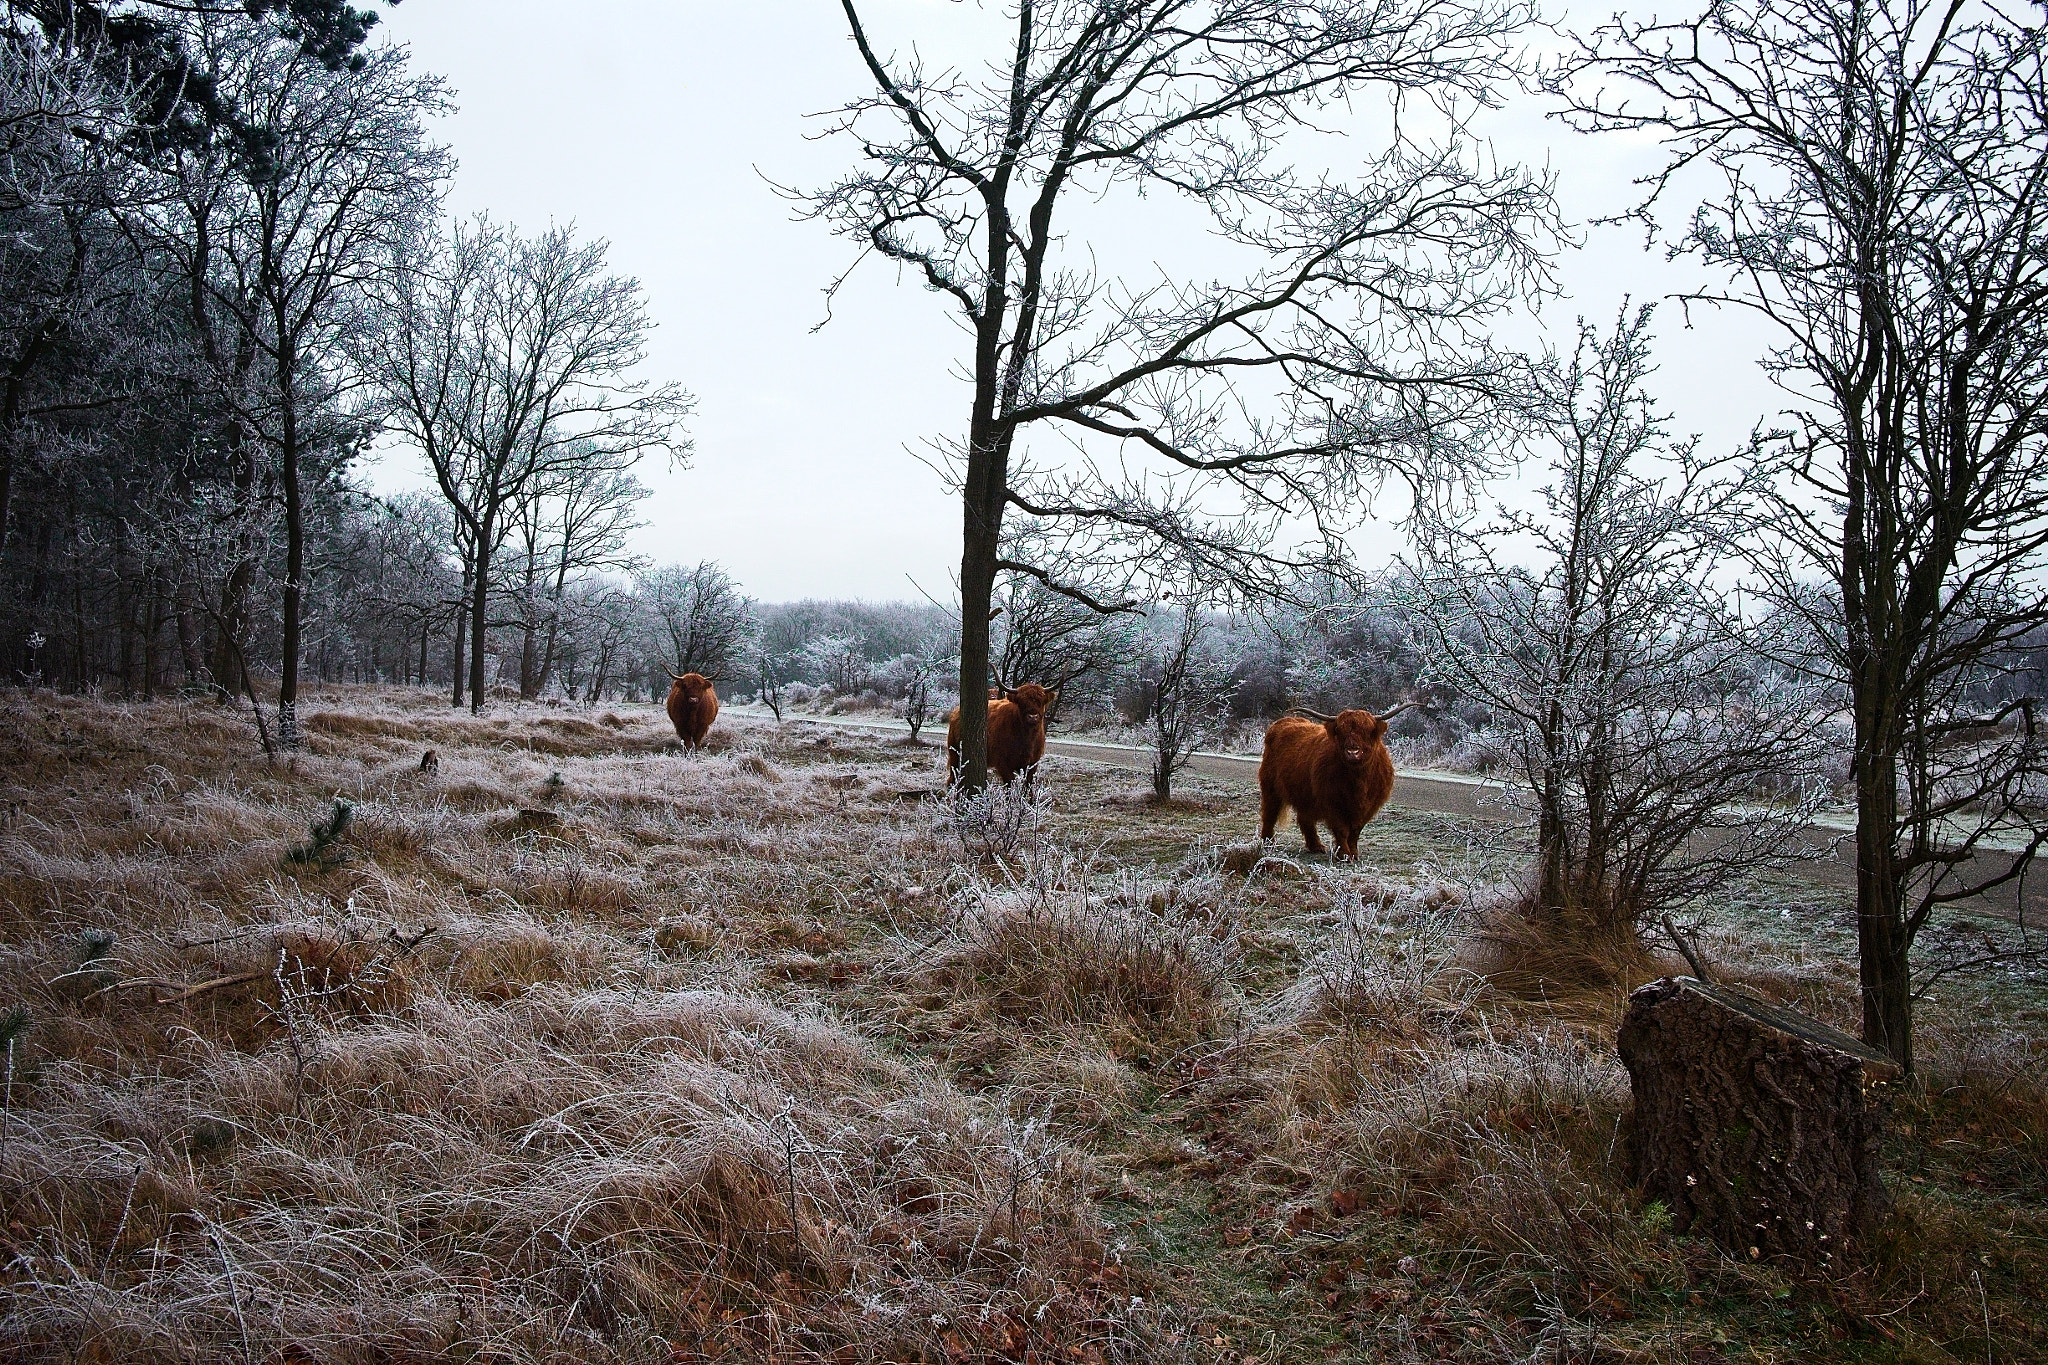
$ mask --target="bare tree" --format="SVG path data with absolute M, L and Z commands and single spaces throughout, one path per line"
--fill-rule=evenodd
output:
M 1804 614 L 1827 647 L 1825 676 L 1847 690 L 1853 722 L 1858 928 L 1864 1037 L 1913 1071 L 1911 947 L 1937 908 L 2020 876 L 2048 836 L 2034 792 L 2047 759 L 2028 695 L 1977 711 L 1969 691 L 2048 617 L 2040 576 L 2048 524 L 2048 35 L 1997 10 L 1949 0 L 1784 0 L 1778 4 L 1718 3 L 1688 23 L 1617 22 L 1593 35 L 1559 81 L 1585 127 L 1656 133 L 1672 150 L 1641 211 L 1647 219 L 1684 167 L 1718 173 L 1719 196 L 1696 207 L 1672 245 L 1725 272 L 1726 286 L 1693 297 L 1747 308 L 1776 327 L 1780 340 L 1765 362 L 1796 403 L 1784 431 L 1758 436 L 1756 456 L 1779 480 L 1758 559 L 1785 610 Z
M 757 639 L 749 655 L 749 664 L 754 675 L 757 702 L 770 708 L 778 724 L 783 721 L 784 685 L 782 678 L 785 662 L 766 650 Z
M 448 559 L 453 530 L 447 509 L 434 494 L 406 493 L 384 502 L 372 502 L 344 527 L 341 561 L 335 565 L 335 616 L 343 621 L 358 620 L 365 631 L 386 632 L 405 642 L 391 660 L 400 681 L 415 680 L 424 687 L 428 679 L 430 645 L 456 591 L 455 573 Z
M 368 334 L 364 360 L 382 393 L 386 421 L 421 451 L 462 528 L 473 559 L 468 609 L 470 702 L 476 711 L 485 705 L 484 659 L 492 585 L 491 560 L 508 531 L 507 514 L 532 487 L 573 469 L 600 463 L 621 469 L 640 453 L 661 449 L 682 462 L 689 448 L 677 429 L 691 402 L 675 384 L 653 387 L 629 377 L 644 357 L 648 323 L 637 280 L 606 273 L 606 243 L 578 244 L 566 226 L 529 239 L 480 217 L 469 225 L 454 224 L 448 239 L 411 243 L 409 268 L 395 272 L 379 293 L 377 326 Z
M 1153 642 L 1140 663 L 1138 677 L 1147 701 L 1153 752 L 1152 778 L 1154 795 L 1161 803 L 1171 799 L 1173 778 L 1227 715 L 1231 685 L 1229 667 L 1206 648 L 1209 630 L 1198 598 L 1190 594 L 1172 631 Z
M 1643 387 L 1651 371 L 1647 308 L 1623 316 L 1604 339 L 1582 324 L 1577 348 L 1554 372 L 1543 438 L 1555 444 L 1537 511 L 1501 508 L 1489 522 L 1432 518 L 1419 525 L 1405 618 L 1429 674 L 1489 708 L 1537 823 L 1538 863 L 1532 890 L 1535 911 L 1577 937 L 1610 947 L 1630 944 L 1644 917 L 1780 858 L 1826 788 L 1818 781 L 1816 740 L 1827 708 L 1817 687 L 1769 668 L 1752 634 L 1721 582 L 1726 545 L 1748 528 L 1755 489 L 1696 458 L 1694 442 L 1673 440 Z
M 640 600 L 625 587 L 599 578 L 572 588 L 584 646 L 579 655 L 587 654 L 590 677 L 583 694 L 586 702 L 593 705 L 608 694 L 644 622 Z M 573 672 L 569 684 L 575 686 Z
M 1148 581 L 1162 541 L 1222 588 L 1272 588 L 1289 564 L 1270 550 L 1282 516 L 1300 512 L 1326 534 L 1390 470 L 1424 487 L 1484 456 L 1489 394 L 1513 372 L 1486 348 L 1484 320 L 1539 283 L 1551 208 L 1541 179 L 1485 160 L 1462 136 L 1462 112 L 1518 77 L 1512 40 L 1532 14 L 1519 0 L 1339 0 L 1310 8 L 1252 0 L 1030 0 L 1005 6 L 1006 48 L 979 75 L 928 71 L 918 56 L 888 56 L 850 0 L 841 5 L 875 92 L 843 107 L 832 126 L 860 146 L 861 169 L 805 199 L 811 213 L 870 252 L 905 264 L 957 310 L 971 336 L 972 399 L 964 437 L 946 450 L 962 501 L 960 691 L 965 786 L 985 784 L 989 617 L 999 573 L 1024 574 L 1097 607 L 1133 606 L 1132 598 L 1100 599 L 1064 575 L 1073 561 L 1108 567 L 1133 585 Z M 1129 286 L 1095 277 L 1090 241 L 1068 221 L 1072 204 L 1119 192 L 1189 201 L 1250 268 L 1238 283 Z M 1283 133 L 1345 117 L 1354 99 L 1378 91 L 1397 109 L 1420 96 L 1443 113 L 1433 146 L 1397 132 L 1350 186 L 1291 168 Z M 1025 440 L 1038 427 L 1076 446 L 1062 465 Z
M 569 583 L 588 573 L 633 571 L 644 562 L 626 550 L 627 538 L 640 524 L 636 514 L 648 491 L 620 460 L 595 457 L 589 463 L 564 465 L 530 484 L 515 502 L 510 518 L 517 553 L 512 562 L 510 597 L 518 611 L 520 639 L 519 687 L 522 698 L 531 699 L 546 689 L 556 665 Z
M 420 121 L 447 106 L 438 78 L 411 75 L 402 49 L 381 48 L 335 68 L 265 27 L 204 13 L 195 19 L 192 40 L 245 132 L 231 144 L 212 140 L 181 149 L 174 163 L 175 194 L 152 239 L 177 257 L 208 306 L 231 317 L 235 336 L 264 372 L 259 387 L 229 391 L 245 420 L 274 454 L 281 486 L 285 539 L 279 729 L 285 743 L 294 742 L 306 575 L 306 460 L 318 455 L 337 465 L 348 448 L 329 411 L 353 380 L 343 351 L 362 324 L 362 292 L 435 205 L 451 163 L 445 150 L 426 140 Z
M 853 634 L 830 634 L 810 640 L 797 655 L 797 662 L 807 676 L 833 688 L 838 694 L 857 694 L 868 687 L 875 666 L 862 640 Z
M 751 604 L 730 574 L 713 561 L 703 561 L 693 567 L 665 566 L 646 573 L 638 581 L 638 592 L 652 620 L 660 662 L 678 672 L 697 672 L 716 682 L 729 680 L 746 657 L 747 647 L 756 629 Z M 656 680 L 666 688 L 667 677 Z

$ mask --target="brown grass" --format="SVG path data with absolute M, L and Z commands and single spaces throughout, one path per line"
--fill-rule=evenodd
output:
M 2026 985 L 1945 990 L 1923 1009 L 1927 1090 L 1898 1097 L 1888 1156 L 1901 1211 L 1868 1263 L 1818 1282 L 1678 1237 L 1627 1182 L 1626 1081 L 1610 1045 L 1628 987 L 1678 963 L 1595 947 L 1516 918 L 1486 835 L 1392 808 L 1366 840 L 1385 865 L 1340 866 L 1241 843 L 1255 809 L 1246 791 L 1198 778 L 1171 808 L 1129 803 L 1130 775 L 1055 760 L 1031 802 L 1010 791 L 959 806 L 937 800 L 942 755 L 863 735 L 729 718 L 710 753 L 684 757 L 658 709 L 627 705 L 594 715 L 505 702 L 481 720 L 397 689 L 343 689 L 309 699 L 307 749 L 266 766 L 244 713 L 181 701 L 146 706 L 0 693 L 0 1019 L 25 1006 L 0 1133 L 0 1357 L 44 1360 L 966 1361 L 1421 1361 L 1996 1360 L 2048 1357 L 2048 1018 Z M 1706 940 L 1717 975 L 1841 1023 L 1854 1011 L 1854 971 L 1824 940 L 1725 917 Z M 340 797 L 354 804 L 346 836 L 314 859 L 287 858 Z
M 656 716 L 459 716 L 401 693 L 368 693 L 306 708 L 311 743 L 288 763 L 266 768 L 233 711 L 179 703 L 144 708 L 45 697 L 0 699 L 10 818 L 0 837 L 0 1002 L 25 1005 L 0 1152 L 7 1355 L 68 1360 L 298 1359 L 1014 1360 L 1086 1342 L 1099 1358 L 1170 1347 L 1155 1312 L 1119 1297 L 1081 1154 L 957 1087 L 929 1062 L 896 1056 L 799 997 L 770 1000 L 733 946 L 785 943 L 835 954 L 847 941 L 820 918 L 847 909 L 907 925 L 939 912 L 948 872 L 914 813 L 867 804 L 860 772 L 764 731 L 732 729 L 714 754 L 682 759 Z M 284 856 L 339 794 L 356 806 L 333 856 L 295 864 Z M 437 748 L 438 773 L 418 771 L 423 746 Z M 821 856 L 843 874 L 821 885 Z
M 1887 1342 L 1902 1360 L 1951 1359 L 1941 1341 L 1984 1340 L 1983 1317 L 1991 1316 L 1994 1360 L 2018 1359 L 1995 1344 L 2048 1343 L 2017 1278 L 2046 1267 L 2048 1095 L 2038 1068 L 2048 1043 L 2004 1025 L 1980 1025 L 1965 1039 L 1934 1028 L 1923 1041 L 1936 1055 L 1925 1093 L 1899 1095 L 1894 1151 L 1901 1208 L 1882 1247 L 1861 1265 L 1823 1280 L 1725 1255 L 1703 1240 L 1674 1237 L 1661 1207 L 1645 1202 L 1629 1180 L 1628 1079 L 1610 1045 L 1630 981 L 1611 954 L 1544 945 L 1507 900 L 1473 907 L 1446 887 L 1365 885 L 1279 1012 L 1210 1063 L 1217 1073 L 1200 1103 L 1245 1239 L 1269 1255 L 1282 1280 L 1301 1275 L 1327 1305 L 1406 1306 L 1350 1333 L 1359 1349 L 1393 1358 L 1684 1361 L 1713 1357 L 1740 1335 L 1756 1360 L 1810 1360 L 1856 1340 Z M 1957 1184 L 2006 1196 L 1998 1212 L 1928 1197 L 1920 1152 L 1959 1162 Z M 1773 1306 L 1786 1336 L 1754 1334 Z M 1791 996 L 1815 985 L 1765 974 Z M 1978 1292 L 1996 1266 L 2002 1286 Z
M 1185 885 L 1127 884 L 1106 895 L 1098 889 L 1096 871 L 1080 860 L 1038 847 L 1016 872 L 975 884 L 967 907 L 947 933 L 900 968 L 915 999 L 938 1015 L 923 1024 L 947 1039 L 955 1058 L 997 1062 L 1022 1040 L 1086 1032 L 1115 1056 L 1152 1065 L 1223 1028 L 1237 1013 L 1231 989 L 1232 926 L 1227 916 L 1188 894 Z

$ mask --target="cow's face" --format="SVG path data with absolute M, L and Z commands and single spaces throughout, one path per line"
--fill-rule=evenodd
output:
M 1387 728 L 1384 721 L 1361 709 L 1350 709 L 1342 712 L 1325 724 L 1325 728 L 1337 748 L 1339 756 L 1348 764 L 1356 765 L 1363 764 L 1373 749 L 1381 743 Z
M 1004 698 L 1018 708 L 1022 720 L 1027 728 L 1034 728 L 1042 724 L 1047 713 L 1057 696 L 1057 692 L 1050 692 L 1039 684 L 1027 683 L 1008 692 Z

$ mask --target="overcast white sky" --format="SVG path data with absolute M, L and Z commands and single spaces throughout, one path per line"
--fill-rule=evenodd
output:
M 836 0 L 584 0 L 567 10 L 553 0 L 410 0 L 382 10 L 386 36 L 411 46 L 416 64 L 450 79 L 460 111 L 435 129 L 460 158 L 451 211 L 485 210 L 528 231 L 572 220 L 585 235 L 610 239 L 612 269 L 641 279 L 654 320 L 648 376 L 680 381 L 698 397 L 691 467 L 675 472 L 649 460 L 640 475 L 654 490 L 635 549 L 662 561 L 720 560 L 757 599 L 915 597 L 911 579 L 944 600 L 959 559 L 960 511 L 913 452 L 929 436 L 965 427 L 965 389 L 957 377 L 958 331 L 941 301 L 880 264 L 865 265 L 839 297 L 825 329 L 822 288 L 849 263 L 849 248 L 818 224 L 798 221 L 765 181 L 821 186 L 848 166 L 848 144 L 806 139 L 818 126 L 804 117 L 860 93 L 864 76 Z M 1709 448 L 1731 445 L 1781 402 L 1754 367 L 1765 335 L 1745 319 L 1696 314 L 1690 331 L 1675 304 L 1659 310 L 1660 390 L 1681 431 L 1702 433 Z M 1488 124 L 1502 157 L 1553 165 L 1566 215 L 1579 224 L 1628 202 L 1630 178 L 1656 163 L 1652 147 L 1574 136 L 1524 99 Z M 1640 230 L 1598 229 L 1561 266 L 1569 298 L 1548 308 L 1539 325 L 1566 340 L 1579 313 L 1607 323 L 1624 294 L 1654 300 L 1692 278 L 1643 248 Z M 972 45 L 973 0 L 870 0 L 863 8 L 881 47 L 959 52 Z M 369 471 L 379 488 L 418 486 L 413 456 L 394 450 Z M 1398 544 L 1390 529 L 1361 546 L 1382 558 Z

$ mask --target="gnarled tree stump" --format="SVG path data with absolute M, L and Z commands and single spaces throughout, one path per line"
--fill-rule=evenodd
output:
M 1827 1266 L 1873 1230 L 1890 1207 L 1876 1159 L 1884 1125 L 1871 1085 L 1898 1077 L 1899 1069 L 1889 1058 L 1847 1035 L 1791 1011 L 1686 978 L 1663 978 L 1633 992 L 1616 1044 L 1633 1082 L 1635 1174 L 1650 1196 L 1667 1204 L 1677 1231 L 1706 1235 L 1739 1256 L 1785 1256 L 1814 1267 Z

